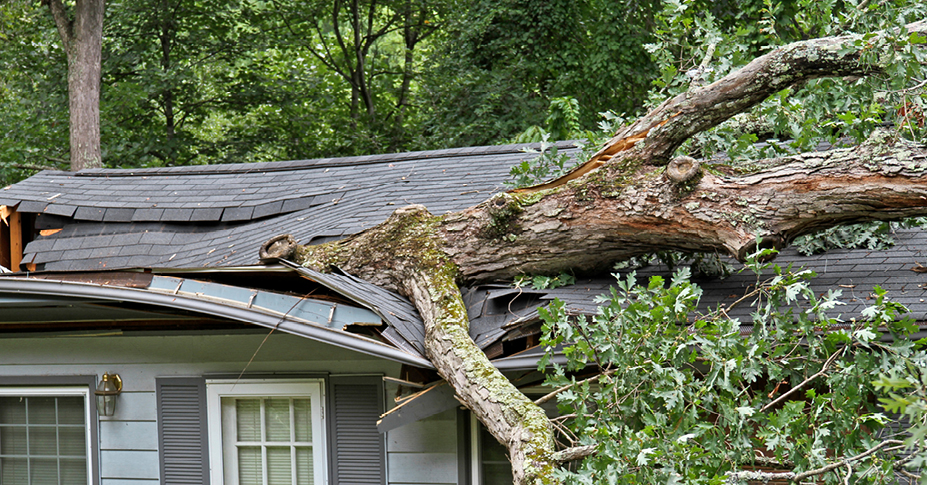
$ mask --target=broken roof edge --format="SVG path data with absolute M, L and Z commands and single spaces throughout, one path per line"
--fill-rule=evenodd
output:
M 237 163 L 172 167 L 160 167 L 128 169 L 94 168 L 74 172 L 62 171 L 46 171 L 50 174 L 65 175 L 81 177 L 121 177 L 161 175 L 199 175 L 289 171 L 332 167 L 355 166 L 404 161 L 425 160 L 442 157 L 461 156 L 494 155 L 523 152 L 527 149 L 539 150 L 542 143 L 529 143 L 455 148 L 433 150 L 331 158 L 266 162 Z M 580 140 L 557 141 L 550 145 L 562 149 L 576 148 Z
M 79 298 L 94 298 L 103 300 L 128 302 L 175 308 L 279 330 L 300 337 L 404 364 L 433 369 L 431 362 L 423 357 L 413 355 L 388 345 L 357 335 L 320 326 L 310 325 L 290 319 L 287 315 L 279 316 L 253 309 L 224 304 L 220 301 L 200 298 L 186 294 L 172 294 L 145 289 L 117 287 L 90 283 L 16 277 L 18 278 L 0 278 L 0 293 L 25 294 Z

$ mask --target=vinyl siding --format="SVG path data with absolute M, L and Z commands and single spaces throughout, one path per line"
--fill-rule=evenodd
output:
M 27 338 L 7 337 L 0 340 L 0 375 L 15 376 L 60 375 L 101 375 L 105 372 L 119 373 L 124 382 L 123 392 L 118 398 L 115 416 L 99 418 L 100 476 L 102 485 L 153 485 L 160 482 L 160 456 L 158 448 L 156 378 L 171 377 L 201 377 L 205 375 L 239 375 L 254 355 L 245 375 L 328 374 L 379 374 L 398 375 L 400 365 L 354 352 L 316 343 L 303 338 L 277 333 L 271 335 L 255 355 L 266 335 L 264 332 L 233 335 L 53 337 Z

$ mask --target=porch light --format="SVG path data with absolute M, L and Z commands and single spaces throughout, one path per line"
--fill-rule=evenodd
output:
M 123 384 L 121 377 L 117 374 L 104 373 L 101 381 L 96 388 L 95 393 L 97 400 L 97 409 L 100 416 L 113 416 L 115 412 L 116 396 L 120 394 Z

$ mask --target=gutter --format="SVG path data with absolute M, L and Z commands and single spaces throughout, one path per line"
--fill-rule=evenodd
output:
M 167 294 L 141 289 L 107 286 L 98 284 L 25 278 L 0 278 L 0 292 L 12 294 L 28 294 L 50 296 L 62 296 L 99 299 L 117 302 L 132 302 L 180 309 L 252 324 L 285 332 L 297 336 L 405 364 L 426 368 L 433 368 L 431 362 L 424 358 L 407 353 L 388 345 L 343 331 L 320 326 L 310 325 L 293 320 L 287 315 L 273 315 L 251 308 L 230 306 L 217 301 L 194 297 L 187 294 Z

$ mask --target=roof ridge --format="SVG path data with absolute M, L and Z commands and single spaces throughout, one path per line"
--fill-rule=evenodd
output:
M 201 175 L 291 171 L 333 167 L 358 166 L 401 161 L 418 160 L 455 156 L 493 155 L 522 152 L 526 149 L 540 149 L 540 143 L 495 145 L 384 154 L 286 161 L 244 163 L 127 169 L 100 168 L 83 170 L 75 172 L 54 172 L 81 177 L 120 177 L 170 175 Z M 559 149 L 574 148 L 576 141 L 559 141 L 553 144 Z

